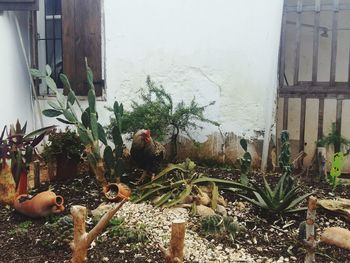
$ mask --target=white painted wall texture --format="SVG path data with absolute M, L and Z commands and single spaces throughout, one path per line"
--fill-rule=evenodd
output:
M 213 100 L 217 103 L 206 111 L 206 116 L 221 123 L 225 138 L 219 136 L 216 128 L 207 124 L 203 130 L 198 131 L 193 136 L 203 143 L 209 138 L 213 143 L 204 153 L 213 156 L 218 155 L 223 143 L 227 142 L 226 152 L 237 152 L 240 148 L 237 143 L 237 136 L 262 139 L 261 131 L 268 130 L 273 123 L 277 82 L 278 56 L 283 1 L 277 0 L 262 1 L 258 0 L 235 1 L 229 0 L 214 1 L 210 0 L 127 0 L 104 0 L 105 38 L 106 101 L 98 102 L 98 108 L 102 122 L 107 123 L 110 114 L 103 106 L 112 105 L 116 99 L 129 107 L 131 101 L 137 97 L 141 88 L 145 86 L 146 75 L 150 75 L 154 81 L 162 85 L 173 95 L 175 102 L 182 100 L 189 102 L 194 96 L 200 104 L 207 104 Z M 17 68 L 9 71 L 9 75 L 24 75 L 18 55 L 13 36 L 11 40 L 6 40 L 6 48 L 11 50 L 6 52 L 8 60 L 18 57 Z M 19 89 L 28 89 L 29 83 L 15 81 L 9 77 L 14 93 L 12 103 L 27 94 Z M 28 103 L 14 114 L 30 120 L 28 113 L 30 108 Z M 6 27 L 9 35 L 10 29 L 1 23 L 9 22 L 0 16 L 0 26 Z M 9 116 L 1 119 L 1 124 L 10 121 L 14 118 Z M 256 157 L 261 155 L 261 150 L 254 149 Z M 6 63 L 1 59 L 0 68 L 6 67 Z M 52 119 L 44 118 L 46 124 L 52 123 Z M 41 100 L 40 105 L 45 108 L 45 101 Z
M 28 120 L 28 129 L 32 129 L 33 125 L 33 113 L 31 109 L 31 100 L 29 80 L 25 62 L 18 36 L 14 18 L 14 16 L 17 16 L 25 46 L 29 47 L 28 24 L 28 14 L 25 12 L 4 12 L 0 14 L 0 77 L 1 81 L 0 88 L 1 99 L 0 108 L 0 129 L 5 125 L 14 123 L 17 118 L 23 123 Z

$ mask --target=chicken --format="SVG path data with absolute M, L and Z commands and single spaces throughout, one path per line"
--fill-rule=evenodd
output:
M 143 130 L 145 129 L 137 131 L 134 135 L 130 152 L 132 161 L 138 168 L 144 170 L 143 174 L 138 182 L 141 182 L 148 177 L 151 177 L 160 170 L 163 160 L 164 162 L 166 152 L 164 146 L 158 142 L 157 142 L 152 139 L 150 130 Z

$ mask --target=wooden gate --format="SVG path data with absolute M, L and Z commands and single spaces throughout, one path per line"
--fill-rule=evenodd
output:
M 332 123 L 336 123 L 336 128 L 344 136 L 350 139 L 350 118 L 347 114 L 350 110 L 350 51 L 350 0 L 286 0 L 284 5 L 280 52 L 279 79 L 279 95 L 277 119 L 277 134 L 283 129 L 289 130 L 291 139 L 292 152 L 294 156 L 301 151 L 305 151 L 308 156 L 303 160 L 306 167 L 310 164 L 316 148 L 315 142 L 330 131 Z M 345 168 L 350 170 L 350 162 Z

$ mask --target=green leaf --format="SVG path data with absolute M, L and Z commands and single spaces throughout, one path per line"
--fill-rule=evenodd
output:
M 46 109 L 42 111 L 43 115 L 47 117 L 56 117 L 61 115 L 62 113 L 61 111 L 52 109 Z
M 48 105 L 52 107 L 53 109 L 61 111 L 59 110 L 62 110 L 60 106 L 56 103 L 53 101 L 49 101 L 51 100 L 47 101 Z
M 118 112 L 119 114 L 119 105 L 117 101 L 115 101 L 113 105 L 113 108 L 116 119 L 117 117 Z
M 52 125 L 50 126 L 41 128 L 34 131 L 30 133 L 23 137 L 24 140 L 26 140 L 34 137 L 39 135 L 43 133 L 47 133 L 52 130 L 56 127 L 56 125 Z
M 107 137 L 105 131 L 103 127 L 100 123 L 97 123 L 98 127 L 98 137 L 101 142 L 105 145 L 107 145 Z
M 69 110 L 65 109 L 64 108 L 63 113 L 64 117 L 70 122 L 76 123 L 77 121 L 77 120 L 74 116 Z
M 90 89 L 88 92 L 88 101 L 90 114 L 96 112 L 96 98 L 94 90 Z
M 138 199 L 137 199 L 133 202 L 138 203 L 142 201 L 147 199 L 158 192 L 158 191 L 163 190 L 168 188 L 168 186 L 160 186 L 160 187 L 153 189 L 149 191 L 148 191 Z
M 219 197 L 219 193 L 217 185 L 213 182 L 212 183 L 212 189 L 213 187 L 212 194 L 211 205 L 214 210 L 215 211 L 217 207 L 218 197 Z
M 73 90 L 69 91 L 67 99 L 67 103 L 71 103 L 69 104 L 74 105 L 75 101 L 76 101 L 76 97 L 73 91 L 71 91 Z
M 58 92 L 56 84 L 52 78 L 48 76 L 45 77 L 45 78 L 47 86 L 48 86 L 51 91 L 52 91 L 56 94 L 58 94 Z
M 97 120 L 96 113 L 91 112 L 90 115 L 90 120 L 91 130 L 94 141 L 98 141 L 99 140 L 98 129 L 98 125 Z
M 66 87 L 70 92 L 71 90 L 71 86 L 69 81 L 66 75 L 62 73 L 59 75 L 59 77 L 65 88 Z
M 79 127 L 78 128 L 78 133 L 82 142 L 85 146 L 93 144 L 93 140 L 92 140 L 87 132 L 87 130 L 83 128 Z
M 183 201 L 186 197 L 190 195 L 192 191 L 192 185 L 187 184 L 186 186 L 185 184 L 185 189 L 175 198 L 171 201 L 166 204 L 165 207 L 170 207 L 179 203 Z
M 52 72 L 51 67 L 48 65 L 46 65 L 45 68 L 47 76 L 51 76 Z
M 184 172 L 188 171 L 187 170 L 182 168 L 180 165 L 174 164 L 169 164 L 166 168 L 161 171 L 153 180 L 153 182 L 159 179 L 168 173 L 174 170 L 180 170 Z
M 106 146 L 104 150 L 103 156 L 105 164 L 106 164 L 106 168 L 108 169 L 112 169 L 114 166 L 114 159 L 113 152 L 110 146 Z
M 120 177 L 124 174 L 125 170 L 124 169 L 124 164 L 122 159 L 120 158 L 118 158 L 116 163 L 115 170 L 117 176 Z
M 90 128 L 91 130 L 90 123 L 90 115 L 89 108 L 87 108 L 82 114 L 81 118 L 82 124 L 83 124 L 85 128 Z
M 243 151 L 247 151 L 247 141 L 243 138 L 241 140 L 240 138 L 240 143 L 241 147 L 245 150 Z
M 242 185 L 242 184 L 235 182 L 227 180 L 214 178 L 202 176 L 203 177 L 201 177 L 197 179 L 192 182 L 193 184 L 205 182 L 213 182 L 220 185 L 224 185 L 239 189 L 247 190 L 249 191 L 253 191 L 253 189 L 251 187 Z
M 26 148 L 25 154 L 25 158 L 26 164 L 30 165 L 28 164 L 32 161 L 33 151 L 33 147 L 30 145 L 29 144 Z
M 171 191 L 168 192 L 162 195 L 158 201 L 156 203 L 155 201 L 155 206 L 158 207 L 162 206 L 164 203 L 168 202 L 168 201 L 172 195 L 174 193 Z
M 117 146 L 122 146 L 123 144 L 123 142 L 121 134 L 118 127 L 116 126 L 114 126 L 112 130 L 112 135 L 113 141 L 116 147 Z
M 56 118 L 57 120 L 65 124 L 72 125 L 76 124 L 73 122 L 71 122 L 61 118 Z
M 31 75 L 36 78 L 44 78 L 46 75 L 42 73 L 42 72 L 37 69 L 31 68 L 30 71 Z

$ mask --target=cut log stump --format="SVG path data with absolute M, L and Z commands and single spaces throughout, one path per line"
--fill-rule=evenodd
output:
M 165 262 L 168 263 L 181 263 L 183 262 L 184 254 L 184 243 L 185 237 L 186 221 L 184 220 L 174 220 L 172 223 L 170 244 L 168 249 L 161 247 L 161 249 L 165 256 Z
M 71 247 L 73 251 L 72 263 L 83 263 L 87 262 L 87 251 L 93 241 L 102 231 L 106 227 L 108 223 L 114 215 L 122 206 L 128 199 L 124 199 L 118 204 L 107 212 L 90 232 L 86 233 L 86 227 L 85 223 L 87 212 L 86 207 L 77 205 L 71 207 L 71 213 L 73 218 L 74 226 L 74 238 L 72 244 L 71 242 Z

